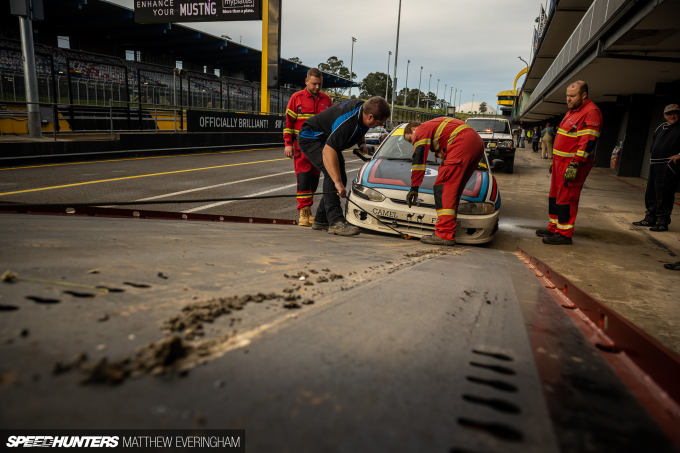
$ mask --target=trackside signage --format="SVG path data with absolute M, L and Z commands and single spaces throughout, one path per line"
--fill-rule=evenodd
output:
M 261 0 L 207 0 L 201 1 L 179 0 L 134 0 L 134 18 L 136 23 L 156 23 L 226 21 L 239 21 L 262 20 Z
M 284 117 L 275 115 L 264 115 L 246 114 L 230 112 L 213 112 L 207 111 L 187 110 L 187 132 L 283 132 L 284 122 Z
M 4 451 L 11 451 L 15 448 L 36 447 L 42 447 L 73 450 L 88 449 L 103 449 L 107 451 L 127 450 L 132 451 L 205 451 L 216 450 L 232 452 L 245 452 L 245 430 L 240 430 L 1 430 L 0 449 Z

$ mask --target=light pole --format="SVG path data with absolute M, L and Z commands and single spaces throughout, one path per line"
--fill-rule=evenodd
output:
M 28 134 L 29 138 L 42 138 L 42 133 L 40 119 L 40 113 L 38 83 L 35 62 L 35 56 L 34 35 L 32 21 L 32 12 L 25 16 L 19 16 L 20 33 L 24 75 L 24 83 L 26 96 L 27 124 Z M 57 124 L 58 119 L 54 118 L 54 124 Z
M 353 85 L 352 77 L 353 63 L 353 50 L 354 44 L 357 40 L 353 37 L 352 38 L 352 49 L 351 58 L 350 77 L 350 83 L 351 81 L 350 88 L 348 98 L 351 98 L 352 85 Z
M 438 79 L 437 82 L 437 86 L 435 98 L 435 106 L 438 101 L 438 92 L 440 79 Z
M 427 101 L 427 105 L 426 109 L 429 110 L 429 97 L 431 85 L 431 82 L 432 74 L 430 74 L 430 77 L 428 85 L 428 91 L 427 96 L 426 94 L 428 100 Z
M 518 60 L 519 59 L 523 62 L 524 62 L 527 67 L 527 71 L 529 69 L 529 65 L 528 64 L 525 60 L 520 57 L 522 56 L 518 56 Z
M 417 108 L 419 108 L 419 104 L 420 98 L 421 90 L 422 74 L 423 66 L 421 66 L 419 83 L 418 94 Z
M 453 91 L 454 88 L 452 87 L 450 91 L 450 95 L 449 104 L 448 104 L 449 106 L 452 105 L 451 103 Z M 448 116 L 448 112 L 447 110 L 447 114 Z
M 458 111 L 460 111 L 460 107 L 462 98 L 462 91 L 463 93 L 462 89 L 461 92 L 459 96 L 458 105 Z
M 394 74 L 393 79 L 394 79 L 393 86 L 392 101 L 391 110 L 390 123 L 394 122 L 393 121 L 394 111 L 394 107 L 397 95 L 397 70 L 398 54 L 399 36 L 400 26 L 401 4 L 401 0 L 399 0 L 398 21 L 397 34 L 395 50 Z
M 443 93 L 444 93 L 443 96 L 444 103 L 445 115 L 446 113 L 446 107 L 445 94 L 447 86 L 447 84 L 445 84 L 445 87 Z
M 405 93 L 404 100 L 403 104 L 405 108 L 406 106 L 406 102 L 408 94 L 408 75 L 410 60 L 407 60 L 407 70 L 406 74 Z
M 387 101 L 388 97 L 388 93 L 389 79 L 389 70 L 390 60 L 392 53 L 393 52 L 389 51 L 388 56 L 388 62 L 386 76 L 386 91 L 385 98 Z
M 472 99 L 471 110 L 474 111 L 474 95 L 473 93 Z

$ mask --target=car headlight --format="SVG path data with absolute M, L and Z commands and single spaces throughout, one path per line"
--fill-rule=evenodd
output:
M 352 192 L 360 198 L 371 201 L 378 202 L 384 201 L 386 197 L 379 192 L 373 189 L 357 184 L 355 184 L 352 189 Z
M 504 148 L 512 148 L 513 144 L 513 142 L 511 141 L 502 141 L 499 143 L 499 147 Z
M 490 214 L 495 212 L 495 205 L 492 203 L 478 202 L 480 203 L 463 203 L 459 205 L 457 212 L 458 214 L 471 215 L 479 215 Z

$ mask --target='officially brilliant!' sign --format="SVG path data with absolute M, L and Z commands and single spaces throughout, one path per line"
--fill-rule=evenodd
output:
M 134 17 L 136 23 L 150 23 L 161 22 L 165 23 L 180 22 L 234 21 L 262 20 L 261 0 L 208 0 L 200 1 L 178 0 L 134 0 Z
M 229 112 L 187 110 L 187 132 L 275 132 L 282 133 L 284 125 L 284 117 L 276 115 L 260 115 Z

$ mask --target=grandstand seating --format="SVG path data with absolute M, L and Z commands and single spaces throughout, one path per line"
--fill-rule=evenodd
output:
M 139 102 L 146 104 L 156 104 L 173 105 L 173 81 L 172 68 L 152 66 L 144 63 L 44 46 L 37 46 L 36 64 L 41 102 L 69 103 L 69 89 L 74 103 L 82 105 L 108 105 L 109 100 Z M 188 107 L 190 90 L 192 107 L 233 109 L 247 111 L 258 110 L 260 94 L 257 88 L 248 82 L 222 77 L 207 76 L 191 73 L 189 86 L 185 76 L 181 88 L 177 79 L 177 101 L 182 92 L 182 106 Z M 0 40 L 0 101 L 23 102 L 25 98 L 21 52 L 16 43 Z M 288 89 L 281 92 L 273 91 L 271 101 L 273 112 L 283 113 L 293 91 Z M 56 97 L 52 83 L 52 76 L 56 85 Z M 70 74 L 71 86 L 67 85 Z M 128 93 L 126 94 L 126 71 Z

